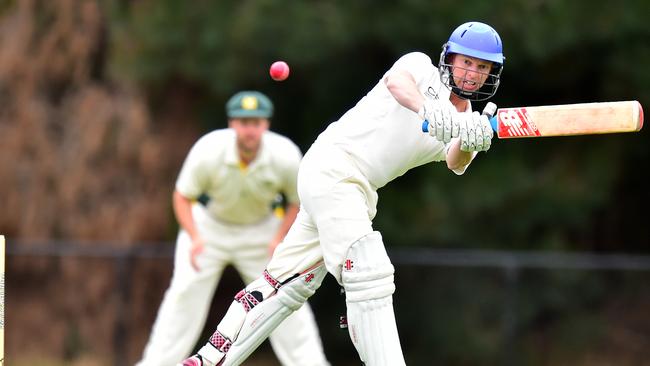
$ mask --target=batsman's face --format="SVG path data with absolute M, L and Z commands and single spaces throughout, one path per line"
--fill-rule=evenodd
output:
M 263 133 L 268 130 L 270 123 L 268 119 L 264 118 L 234 118 L 229 120 L 229 127 L 235 131 L 237 138 L 237 147 L 244 152 L 252 153 L 257 151 L 260 145 Z
M 458 87 L 465 91 L 472 92 L 476 91 L 481 88 L 488 77 L 492 66 L 492 62 L 460 54 L 454 54 L 452 62 L 452 66 L 454 82 Z

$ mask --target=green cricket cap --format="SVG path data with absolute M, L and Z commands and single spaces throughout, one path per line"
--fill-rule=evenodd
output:
M 269 118 L 273 115 L 273 104 L 267 96 L 257 91 L 241 91 L 231 97 L 226 104 L 226 113 L 229 118 L 244 118 L 248 117 Z

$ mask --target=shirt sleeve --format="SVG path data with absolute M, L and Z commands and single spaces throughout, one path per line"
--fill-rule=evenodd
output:
M 207 190 L 208 184 L 208 178 L 206 166 L 207 160 L 205 151 L 206 147 L 205 140 L 206 139 L 202 138 L 194 144 L 186 158 L 179 173 L 175 186 L 176 190 L 184 196 L 190 199 L 198 199 L 199 196 Z
M 475 150 L 472 154 L 470 161 L 465 165 L 457 169 L 452 169 L 453 172 L 457 175 L 463 175 L 471 163 L 474 159 L 476 157 L 477 153 Z M 456 137 L 456 139 L 452 139 L 450 142 L 445 144 L 445 157 L 448 153 L 453 141 L 457 139 Z
M 391 68 L 388 73 L 400 70 L 409 72 L 415 80 L 418 87 L 425 80 L 429 80 L 431 76 L 432 64 L 430 57 L 422 52 L 411 52 L 399 58 Z

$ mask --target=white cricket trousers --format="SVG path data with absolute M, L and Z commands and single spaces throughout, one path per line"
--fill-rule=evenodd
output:
M 328 271 L 340 284 L 343 263 L 351 245 L 359 239 L 373 232 L 372 220 L 375 216 L 378 199 L 376 190 L 359 170 L 349 155 L 337 147 L 316 142 L 303 157 L 298 175 L 298 191 L 301 203 L 299 214 L 284 240 L 277 248 L 267 267 L 268 272 L 276 279 L 283 281 L 294 273 L 301 273 L 315 264 L 323 261 Z
M 193 349 L 204 326 L 215 290 L 226 266 L 230 264 L 237 270 L 246 284 L 260 276 L 269 258 L 268 246 L 279 226 L 281 220 L 272 216 L 257 225 L 228 225 L 211 218 L 200 204 L 194 204 L 193 215 L 198 229 L 205 241 L 205 249 L 198 259 L 198 264 L 201 270 L 197 272 L 191 267 L 189 254 L 191 242 L 186 232 L 181 231 L 178 236 L 176 246 L 173 275 L 160 307 L 141 361 L 136 365 L 141 366 L 174 366 L 188 356 Z M 299 310 L 295 312 L 270 335 L 269 339 L 275 353 L 283 366 L 328 366 L 315 320 L 309 305 L 305 303 Z

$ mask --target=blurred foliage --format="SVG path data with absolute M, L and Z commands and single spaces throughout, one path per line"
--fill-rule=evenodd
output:
M 642 0 L 613 3 L 602 1 L 465 1 L 461 10 L 456 2 L 415 0 L 396 2 L 346 1 L 194 1 L 191 6 L 176 0 L 110 3 L 112 48 L 110 66 L 114 76 L 136 80 L 145 86 L 153 106 L 166 100 L 159 98 L 162 89 L 191 86 L 200 124 L 206 129 L 223 125 L 222 104 L 236 89 L 255 88 L 270 94 L 278 106 L 273 128 L 295 139 L 304 151 L 323 128 L 355 103 L 401 54 L 415 50 L 427 52 L 436 64 L 439 50 L 453 28 L 464 21 L 477 20 L 488 22 L 499 31 L 505 46 L 506 61 L 502 86 L 494 102 L 503 106 L 521 106 L 638 99 L 647 109 L 650 101 L 650 73 L 643 68 L 650 62 L 650 31 L 647 25 L 650 3 Z M 419 168 L 381 190 L 380 209 L 375 225 L 392 245 L 424 244 L 437 246 L 648 251 L 648 227 L 641 222 L 649 196 L 638 177 L 636 168 L 648 164 L 647 132 L 631 135 L 594 136 L 497 142 L 487 156 L 480 156 L 463 178 L 454 177 L 442 165 Z M 281 84 L 270 81 L 266 68 L 276 59 L 286 60 L 293 69 L 290 78 Z
M 168 116 L 151 121 L 148 103 L 137 86 L 115 82 L 106 76 L 107 46 L 107 25 L 104 11 L 96 1 L 40 1 L 18 1 L 6 8 L 0 6 L 0 135 L 3 151 L 0 155 L 0 205 L 7 214 L 0 216 L 0 232 L 10 237 L 49 239 L 59 238 L 93 240 L 107 239 L 120 240 L 126 245 L 137 240 L 159 240 L 172 219 L 170 199 L 174 176 L 186 152 L 183 141 L 189 146 L 196 137 L 191 128 L 171 130 Z M 181 146 L 181 151 L 167 148 L 173 144 Z

